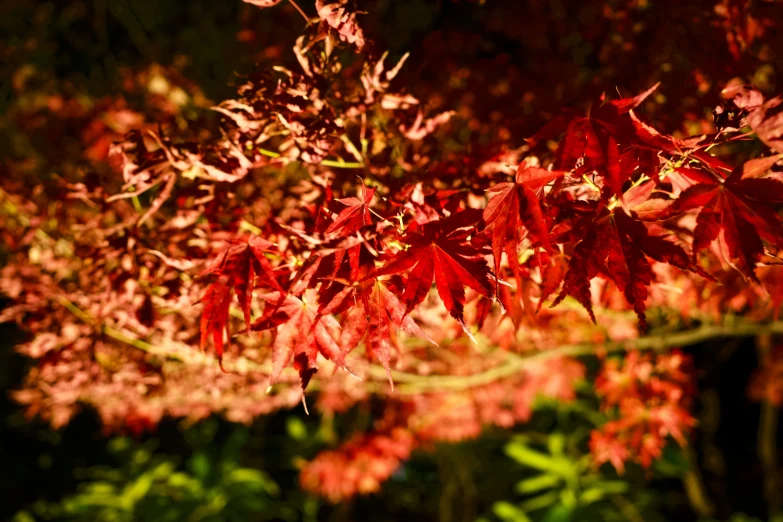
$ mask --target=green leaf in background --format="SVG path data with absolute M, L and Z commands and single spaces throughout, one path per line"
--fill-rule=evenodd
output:
M 493 507 L 493 513 L 505 522 L 530 522 L 530 520 L 527 516 L 524 511 L 509 502 L 503 501 L 499 501 Z
M 560 479 L 558 477 L 551 475 L 540 475 L 538 476 L 523 480 L 517 483 L 515 487 L 516 492 L 523 495 L 527 495 L 538 492 L 544 489 L 549 489 L 555 487 L 560 483 Z
M 286 432 L 290 438 L 296 441 L 302 441 L 306 439 L 308 434 L 307 432 L 307 428 L 304 423 L 300 418 L 295 416 L 291 416 L 286 419 Z
M 572 510 L 564 505 L 556 505 L 549 509 L 543 519 L 543 522 L 567 522 L 572 520 Z
M 228 437 L 226 444 L 218 448 L 212 447 L 216 434 L 216 423 L 207 423 L 185 431 L 185 440 L 196 448 L 184 467 L 178 467 L 176 458 L 154 451 L 155 440 L 137 446 L 128 438 L 114 438 L 107 445 L 120 465 L 113 468 L 97 468 L 83 471 L 81 475 L 87 479 L 76 494 L 71 495 L 54 504 L 42 502 L 16 514 L 14 522 L 60 519 L 63 514 L 73 521 L 133 522 L 137 521 L 176 522 L 187 520 L 209 521 L 282 520 L 284 514 L 292 512 L 281 506 L 271 509 L 270 499 L 280 493 L 280 487 L 262 470 L 241 466 L 237 460 L 240 451 L 248 440 L 247 429 L 237 427 Z
M 201 452 L 196 452 L 188 462 L 188 468 L 195 477 L 203 482 L 208 480 L 212 471 L 212 467 L 209 459 L 205 453 Z

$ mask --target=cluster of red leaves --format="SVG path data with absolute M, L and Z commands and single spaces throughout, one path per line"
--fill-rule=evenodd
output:
M 534 270 L 540 273 L 537 309 L 549 294 L 561 288 L 553 306 L 569 295 L 581 303 L 595 322 L 591 281 L 598 277 L 613 283 L 638 316 L 641 331 L 647 327 L 645 310 L 657 262 L 713 280 L 700 262 L 715 241 L 720 258 L 756 282 L 756 263 L 776 259 L 775 252 L 783 246 L 782 224 L 774 205 L 783 201 L 783 183 L 770 169 L 780 160 L 776 155 L 755 159 L 733 168 L 703 150 L 719 142 L 720 135 L 683 140 L 661 134 L 639 120 L 632 112 L 654 89 L 638 96 L 603 102 L 586 116 L 569 110 L 530 140 L 533 144 L 562 134 L 552 171 L 522 162 L 514 182 L 487 185 L 489 200 L 484 210 L 476 209 L 467 191 L 441 189 L 409 211 L 361 184 L 359 198 L 329 199 L 336 185 L 327 186 L 324 203 L 312 210 L 313 229 L 308 235 L 278 221 L 276 225 L 291 233 L 287 249 L 269 249 L 278 260 L 300 257 L 301 264 L 280 263 L 274 268 L 265 261 L 264 277 L 256 279 L 254 270 L 223 268 L 226 280 L 212 285 L 206 294 L 201 340 L 213 336 L 219 356 L 228 319 L 229 291 L 235 287 L 249 327 L 250 290 L 283 291 L 296 300 L 308 289 L 317 289 L 318 304 L 304 324 L 322 324 L 330 314 L 343 316 L 340 339 L 316 331 L 317 343 L 302 330 L 302 315 L 292 309 L 274 323 L 262 318 L 253 330 L 298 328 L 299 335 L 286 334 L 285 343 L 275 343 L 275 361 L 297 360 L 304 387 L 316 367 L 317 344 L 325 357 L 342 367 L 346 356 L 366 337 L 371 352 L 389 369 L 392 326 L 426 338 L 407 315 L 423 301 L 433 283 L 448 312 L 464 326 L 463 312 L 467 289 L 488 300 L 496 298 L 509 310 L 535 299 L 521 281 Z M 744 114 L 761 139 L 774 145 L 775 100 L 749 108 L 744 98 L 762 99 L 758 91 L 747 89 L 733 97 L 734 111 Z M 517 283 L 516 293 L 501 292 L 501 282 L 511 276 Z M 695 216 L 695 225 L 685 225 L 685 216 Z M 277 314 L 267 298 L 267 316 Z M 519 263 L 524 251 L 530 252 L 526 263 Z M 494 272 L 485 259 L 494 258 Z
M 401 462 L 408 459 L 414 445 L 414 439 L 410 432 L 398 427 L 384 432 L 376 432 L 353 438 L 341 446 L 339 450 L 322 452 L 302 469 L 300 476 L 300 483 L 303 489 L 317 493 L 333 502 L 337 502 L 361 494 L 367 494 L 379 491 L 381 486 L 399 467 Z
M 647 468 L 659 457 L 670 436 L 684 447 L 687 443 L 686 434 L 696 423 L 689 410 L 690 403 L 693 393 L 693 371 L 690 358 L 678 350 L 667 354 L 656 354 L 631 352 L 622 360 L 614 358 L 605 362 L 602 372 L 596 379 L 595 388 L 602 402 L 601 408 L 616 419 L 608 422 L 592 432 L 589 445 L 596 464 L 611 463 L 620 474 L 624 472 L 626 462 L 636 462 Z

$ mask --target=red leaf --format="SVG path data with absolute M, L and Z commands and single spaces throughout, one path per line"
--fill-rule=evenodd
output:
M 378 359 L 387 371 L 390 383 L 393 388 L 390 366 L 392 348 L 391 343 L 391 327 L 399 328 L 409 334 L 417 336 L 437 345 L 430 337 L 425 334 L 407 314 L 405 308 L 394 293 L 389 290 L 384 283 L 376 279 L 370 279 L 359 284 L 354 295 L 357 305 L 349 309 L 344 317 L 340 343 L 340 352 L 335 364 L 342 364 L 346 355 L 358 346 L 366 336 L 368 353 Z
M 537 167 L 529 166 L 524 163 L 519 166 L 516 175 L 516 183 L 521 186 L 533 191 L 538 191 L 550 182 L 564 176 L 567 172 L 563 171 L 552 171 Z
M 571 116 L 567 113 L 565 114 L 561 114 L 551 119 L 531 137 L 526 139 L 529 145 L 534 146 L 540 141 L 553 139 L 565 132 L 566 130 Z
M 637 107 L 659 87 L 660 83 L 657 83 L 647 90 L 631 98 L 626 98 L 615 100 L 611 100 L 608 104 L 617 110 L 617 114 L 624 114 Z
M 578 161 L 584 158 L 585 163 L 592 168 L 603 166 L 606 162 L 604 149 L 599 138 L 594 120 L 588 117 L 581 117 L 572 119 L 560 144 L 557 151 L 557 160 L 554 167 L 559 170 L 570 170 L 575 168 Z
M 366 225 L 371 224 L 371 217 L 369 205 L 375 193 L 375 188 L 368 188 L 363 186 L 363 195 L 362 199 L 351 197 L 335 200 L 347 207 L 339 213 L 335 220 L 326 230 L 326 234 L 337 233 L 344 236 L 352 234 L 361 228 Z
M 309 290 L 300 298 L 279 292 L 261 295 L 262 299 L 267 303 L 263 315 L 250 327 L 254 331 L 275 329 L 275 337 L 272 347 L 272 359 L 273 367 L 269 383 L 274 383 L 279 377 L 282 371 L 293 359 L 295 368 L 299 371 L 302 388 L 305 389 L 311 377 L 317 370 L 316 360 L 319 352 L 328 360 L 337 361 L 341 352 L 339 346 L 328 331 L 339 329 L 339 323 L 330 315 L 321 315 L 317 314 L 316 294 L 314 290 Z M 339 366 L 344 366 L 341 359 Z
M 202 351 L 206 347 L 210 334 L 213 338 L 213 343 L 222 369 L 223 341 L 223 331 L 228 332 L 228 322 L 232 288 L 235 293 L 244 316 L 246 327 L 250 328 L 250 309 L 252 294 L 256 287 L 257 281 L 261 283 L 260 288 L 282 289 L 274 276 L 274 270 L 264 255 L 272 245 L 259 237 L 252 236 L 246 241 L 234 240 L 228 246 L 202 275 L 217 274 L 218 280 L 210 285 L 199 302 L 205 303 L 200 326 Z
M 632 131 L 637 139 L 640 143 L 653 148 L 653 150 L 659 150 L 674 155 L 683 155 L 688 154 L 690 158 L 694 158 L 708 165 L 723 175 L 721 171 L 730 172 L 733 168 L 721 160 L 701 150 L 694 150 L 694 148 L 702 139 L 702 137 L 686 140 L 681 140 L 659 132 L 655 129 L 638 119 L 632 111 L 629 113 L 632 124 Z
M 624 196 L 630 216 L 618 208 L 610 212 L 606 207 L 598 210 L 592 220 L 586 221 L 583 239 L 575 246 L 564 280 L 563 288 L 552 306 L 556 306 L 568 295 L 573 296 L 588 312 L 595 322 L 589 282 L 601 272 L 617 285 L 638 316 L 641 330 L 646 330 L 645 302 L 653 275 L 647 256 L 659 262 L 670 264 L 684 270 L 690 270 L 703 276 L 710 277 L 689 261 L 687 253 L 679 246 L 663 237 L 651 234 L 646 224 L 638 220 L 634 211 L 634 205 L 646 201 L 640 196 L 650 190 L 652 182 L 632 188 Z
M 764 98 L 761 92 L 751 86 L 743 84 L 730 84 L 721 90 L 721 97 L 725 99 L 730 99 L 737 108 L 748 110 L 754 109 L 764 102 Z
M 564 254 L 558 254 L 551 259 L 544 267 L 542 271 L 540 293 L 538 308 L 540 310 L 547 298 L 557 290 L 562 282 L 568 267 Z
M 516 177 L 516 183 L 500 183 L 487 191 L 491 198 L 483 212 L 483 219 L 492 238 L 492 246 L 495 268 L 495 274 L 499 276 L 502 254 L 505 249 L 510 263 L 515 266 L 521 238 L 519 232 L 521 226 L 525 227 L 534 243 L 550 249 L 549 233 L 538 198 L 535 193 L 548 183 L 565 175 L 565 171 L 551 171 L 536 167 L 529 167 L 524 164 L 519 167 Z
M 409 313 L 413 308 L 423 301 L 434 281 L 442 301 L 453 317 L 463 324 L 463 309 L 465 301 L 465 287 L 469 287 L 485 297 L 492 296 L 492 287 L 488 279 L 489 271 L 484 258 L 478 250 L 467 242 L 469 231 L 455 226 L 463 225 L 459 221 L 461 213 L 457 213 L 452 218 L 429 223 L 422 228 L 422 234 L 412 233 L 405 236 L 404 241 L 412 247 L 396 255 L 392 260 L 372 274 L 372 277 L 395 274 L 410 270 L 402 298 L 406 305 L 405 313 Z
M 693 252 L 695 256 L 710 245 L 721 233 L 728 249 L 728 258 L 735 260 L 737 269 L 743 274 L 757 281 L 753 268 L 764 252 L 762 239 L 783 249 L 783 224 L 770 202 L 783 202 L 783 183 L 773 179 L 752 177 L 771 166 L 772 160 L 765 158 L 765 162 L 754 160 L 754 163 L 737 168 L 725 182 L 714 179 L 708 179 L 685 190 L 670 208 L 669 215 L 676 215 L 689 210 L 700 208 L 694 231 Z M 745 179 L 745 175 L 752 176 Z
M 771 156 L 753 159 L 746 162 L 739 168 L 735 169 L 729 179 L 730 180 L 735 180 L 755 178 L 762 178 L 774 165 L 780 161 L 783 156 L 779 155 Z
M 528 141 L 534 143 L 539 139 L 550 137 L 562 130 L 566 121 L 565 133 L 557 150 L 556 170 L 572 170 L 583 160 L 585 170 L 602 169 L 608 162 L 607 155 L 616 152 L 619 158 L 619 150 L 608 151 L 609 143 L 608 138 L 612 137 L 615 141 L 628 144 L 630 138 L 634 138 L 633 123 L 627 114 L 651 94 L 659 86 L 657 84 L 646 91 L 634 97 L 610 101 L 599 106 L 586 116 L 581 116 L 575 111 L 568 111 L 548 125 Z M 610 176 L 617 173 L 607 173 L 601 170 L 601 174 Z M 614 193 L 620 193 L 618 188 Z
M 231 301 L 231 287 L 222 282 L 216 282 L 209 286 L 201 300 L 205 303 L 201 318 L 200 325 L 201 338 L 200 343 L 203 351 L 206 347 L 210 335 L 212 336 L 215 351 L 222 370 L 222 361 L 224 341 L 223 340 L 223 332 L 228 330 L 229 309 Z
M 606 158 L 607 162 L 606 169 L 608 184 L 614 194 L 619 196 L 622 191 L 622 185 L 627 179 L 623 174 L 623 170 L 620 165 L 621 159 L 618 142 L 610 136 L 607 141 L 607 151 Z
M 590 282 L 602 269 L 609 250 L 609 244 L 605 236 L 608 231 L 606 225 L 602 225 L 589 231 L 585 237 L 575 246 L 564 280 L 563 289 L 550 307 L 554 307 L 558 304 L 568 295 L 574 297 L 587 311 L 592 321 L 596 322 L 592 307 L 592 302 L 590 286 Z

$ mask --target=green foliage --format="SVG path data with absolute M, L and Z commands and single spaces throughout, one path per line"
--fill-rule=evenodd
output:
M 678 447 L 668 446 L 659 464 L 645 477 L 642 468 L 630 466 L 624 475 L 619 476 L 611 466 L 596 467 L 587 447 L 592 422 L 578 402 L 570 407 L 561 407 L 542 412 L 543 416 L 554 414 L 554 420 L 544 432 L 527 432 L 514 436 L 505 446 L 505 455 L 516 464 L 522 477 L 513 485 L 513 493 L 492 505 L 491 514 L 478 520 L 482 522 L 496 521 L 514 522 L 618 521 L 637 520 L 654 521 L 665 520 L 659 512 L 660 497 L 650 488 L 645 478 L 681 477 L 689 467 Z
M 37 503 L 29 510 L 17 513 L 15 522 L 58 519 L 115 522 L 144 520 L 167 521 L 197 520 L 207 522 L 258 520 L 277 520 L 291 515 L 275 499 L 279 494 L 279 487 L 264 471 L 242 466 L 239 462 L 239 455 L 248 438 L 248 430 L 236 427 L 226 443 L 219 446 L 212 444 L 217 425 L 215 421 L 210 420 L 186 431 L 185 438 L 194 451 L 182 464 L 172 456 L 156 453 L 156 443 L 154 439 L 138 446 L 125 437 L 112 439 L 108 446 L 119 464 L 115 467 L 97 467 L 79 471 L 78 475 L 83 481 L 77 493 L 53 504 L 42 502 Z

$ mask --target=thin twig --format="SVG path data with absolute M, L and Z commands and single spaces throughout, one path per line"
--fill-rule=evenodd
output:
M 346 162 L 344 159 L 340 158 L 336 160 L 331 160 L 325 159 L 315 164 L 319 165 L 338 168 L 353 169 L 364 168 L 366 164 L 359 162 Z M 261 148 L 256 148 L 255 150 L 262 155 L 273 158 L 280 158 L 281 154 L 277 152 Z
M 309 18 L 306 14 L 295 1 L 296 0 L 289 0 L 289 1 L 303 17 L 305 21 L 309 23 Z
M 332 167 L 349 169 L 360 168 L 364 168 L 366 164 L 358 162 L 347 162 L 341 159 L 337 160 L 323 160 L 318 163 L 320 165 Z

